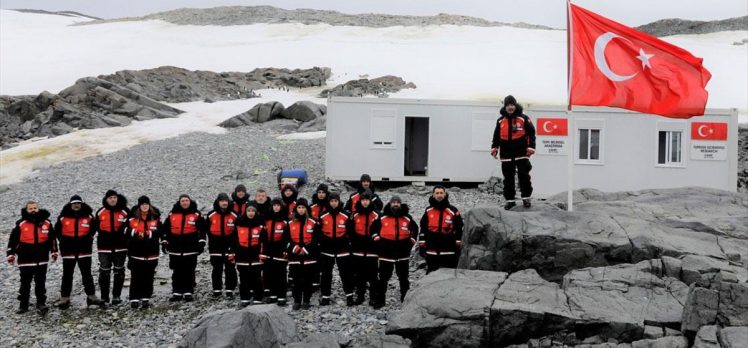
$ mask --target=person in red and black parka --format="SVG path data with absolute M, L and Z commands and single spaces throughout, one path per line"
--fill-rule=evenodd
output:
M 244 213 L 236 222 L 236 228 L 234 245 L 232 247 L 233 256 L 239 273 L 240 279 L 239 292 L 240 290 L 240 307 L 245 307 L 251 304 L 261 304 L 263 297 L 263 287 L 261 275 L 262 271 L 262 264 L 261 260 L 262 246 L 261 239 L 265 232 L 264 224 L 255 206 L 249 205 Z
M 198 256 L 204 249 L 206 243 L 204 229 L 203 230 L 204 221 L 195 201 L 191 199 L 189 195 L 182 194 L 164 221 L 161 232 L 162 240 L 162 247 L 169 255 L 169 266 L 172 271 L 172 295 L 169 301 L 174 302 L 184 300 L 189 303 L 194 300 L 194 282 Z
M 138 204 L 132 208 L 126 231 L 128 242 L 128 268 L 131 272 L 131 280 L 129 294 L 130 303 L 132 308 L 148 309 L 151 305 L 150 301 L 153 294 L 153 285 L 155 273 L 160 253 L 159 246 L 160 231 L 162 231 L 159 209 L 151 205 L 149 197 L 141 195 L 138 199 Z
M 312 293 L 312 284 L 315 266 L 317 262 L 317 239 L 319 226 L 315 220 L 308 216 L 309 205 L 306 199 L 302 198 L 296 202 L 294 217 L 288 224 L 287 231 L 289 243 L 287 251 L 289 256 L 289 267 L 294 283 L 292 291 L 294 302 L 293 309 L 297 310 L 302 307 L 306 309 L 310 308 L 310 301 Z
M 262 259 L 264 260 L 263 273 L 264 286 L 267 292 L 266 303 L 276 303 L 280 306 L 286 306 L 288 254 L 286 250 L 289 242 L 287 232 L 288 221 L 287 220 L 287 214 L 284 209 L 282 201 L 278 198 L 271 200 L 272 214 L 265 219 L 265 233 L 261 239 L 262 245 Z
M 379 196 L 375 192 L 371 179 L 371 177 L 367 174 L 362 174 L 357 191 L 349 196 L 349 198 L 345 205 L 344 210 L 354 213 L 356 212 L 356 204 L 359 200 L 361 195 L 364 191 L 369 190 L 371 195 L 371 204 L 373 204 L 376 211 L 381 211 L 383 207 L 383 203 Z
M 281 190 L 281 199 L 284 205 L 284 209 L 286 210 L 287 214 L 287 219 L 292 220 L 294 216 L 295 212 L 295 207 L 297 203 L 296 202 L 298 198 L 298 192 L 296 188 L 292 185 L 284 185 Z
M 310 207 L 310 216 L 315 219 L 318 220 L 322 214 L 326 211 L 328 203 L 330 193 L 327 185 L 323 183 L 323 184 L 318 185 L 317 189 L 315 193 L 312 197 L 312 203 Z
M 355 305 L 363 303 L 365 299 L 365 295 L 368 283 L 369 293 L 370 305 L 374 305 L 375 301 L 374 294 L 378 285 L 378 253 L 375 243 L 372 238 L 372 224 L 379 218 L 379 214 L 371 203 L 371 192 L 368 189 L 361 194 L 359 201 L 356 204 L 356 213 L 352 214 L 349 232 L 351 243 L 353 276 L 356 289 L 356 296 L 354 300 Z
M 231 210 L 239 216 L 243 216 L 249 201 L 249 196 L 246 188 L 244 184 L 240 184 L 235 187 L 234 191 L 231 195 Z
M 333 269 L 336 262 L 346 298 L 346 306 L 354 306 L 353 294 L 354 290 L 354 285 L 351 266 L 351 259 L 349 234 L 350 224 L 350 214 L 342 209 L 342 204 L 340 200 L 340 195 L 336 192 L 329 194 L 329 199 L 326 211 L 319 219 L 319 261 L 321 272 L 321 296 L 320 305 L 330 305 L 330 300 Z
M 127 242 L 125 232 L 130 211 L 127 206 L 127 198 L 113 190 L 108 190 L 102 200 L 102 207 L 95 212 L 93 224 L 97 238 L 97 246 L 99 261 L 99 275 L 98 280 L 101 293 L 101 300 L 105 303 L 110 303 L 110 285 L 112 270 L 114 274 L 114 281 L 111 290 L 111 303 L 117 305 L 121 303 L 121 294 L 125 278 L 125 262 L 127 255 Z
M 402 303 L 410 285 L 408 278 L 409 274 L 409 268 L 410 250 L 416 242 L 415 238 L 418 234 L 418 225 L 409 213 L 409 205 L 403 204 L 399 196 L 392 196 L 389 202 L 384 208 L 383 212 L 379 219 L 375 221 L 372 227 L 373 239 L 378 246 L 379 254 L 379 277 L 380 283 L 374 308 L 380 308 L 384 306 L 387 286 L 394 269 L 398 277 L 400 288 L 400 299 Z
M 20 285 L 18 298 L 20 305 L 17 314 L 22 314 L 28 311 L 30 297 L 31 283 L 33 279 L 35 285 L 36 306 L 39 314 L 44 315 L 49 311 L 46 305 L 46 282 L 47 266 L 51 253 L 53 262 L 57 259 L 57 246 L 53 225 L 49 219 L 50 214 L 47 210 L 39 209 L 38 203 L 34 201 L 28 201 L 21 211 L 21 219 L 15 222 L 15 226 L 10 235 L 7 250 L 7 261 L 11 264 L 17 262 L 20 272 Z
M 263 189 L 257 189 L 254 195 L 254 199 L 247 204 L 253 205 L 256 207 L 261 218 L 265 220 L 272 214 L 272 207 L 271 202 L 267 195 L 267 192 Z
M 222 296 L 223 292 L 223 274 L 225 274 L 225 292 L 227 297 L 232 298 L 238 282 L 235 265 L 229 257 L 231 253 L 230 249 L 234 242 L 235 222 L 239 216 L 229 209 L 229 196 L 225 193 L 220 193 L 214 202 L 213 209 L 207 214 L 205 226 L 205 233 L 208 237 L 209 246 L 210 260 L 212 267 L 212 279 L 213 297 L 218 298 Z
M 456 268 L 460 256 L 463 222 L 460 211 L 449 203 L 449 196 L 445 187 L 437 184 L 432 191 L 432 195 L 429 199 L 429 205 L 422 217 L 420 223 L 419 249 L 421 253 L 425 255 L 427 266 L 427 274 L 442 267 L 451 268 Z
M 70 307 L 70 297 L 73 285 L 73 278 L 76 265 L 79 269 L 87 298 L 87 305 L 102 305 L 101 301 L 95 296 L 95 286 L 91 272 L 93 239 L 95 231 L 92 227 L 94 218 L 92 208 L 84 202 L 79 195 L 75 195 L 70 198 L 69 203 L 64 206 L 55 225 L 56 236 L 59 241 L 60 251 L 63 261 L 63 273 L 61 287 L 61 297 L 57 304 L 60 309 L 66 309 Z

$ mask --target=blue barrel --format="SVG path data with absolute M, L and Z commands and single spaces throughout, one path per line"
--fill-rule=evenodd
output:
M 299 188 L 307 183 L 308 176 L 307 175 L 307 171 L 303 169 L 286 169 L 278 172 L 277 177 L 277 181 L 280 189 L 287 185 L 291 185 L 297 188 Z

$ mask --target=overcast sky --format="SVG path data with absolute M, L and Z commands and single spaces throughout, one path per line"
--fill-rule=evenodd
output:
M 364 0 L 281 0 L 274 1 L 250 0 L 171 0 L 167 1 L 141 0 L 0 0 L 0 8 L 7 9 L 24 8 L 41 9 L 53 11 L 70 10 L 98 17 L 111 18 L 130 16 L 141 16 L 151 13 L 185 7 L 202 8 L 229 5 L 270 5 L 287 9 L 304 8 L 335 10 L 346 13 L 378 13 L 420 15 L 431 15 L 441 13 L 459 14 L 479 17 L 504 22 L 522 22 L 545 25 L 560 28 L 565 27 L 565 1 L 561 0 Z M 681 18 L 699 20 L 721 19 L 748 15 L 748 0 L 578 0 L 574 3 L 631 26 L 641 25 L 658 19 L 669 18 Z

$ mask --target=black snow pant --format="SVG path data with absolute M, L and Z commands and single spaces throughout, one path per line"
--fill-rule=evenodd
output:
M 458 263 L 459 257 L 459 253 L 454 253 L 456 254 L 438 255 L 426 254 L 427 271 L 426 274 L 428 274 L 441 268 L 456 268 Z
M 210 262 L 212 266 L 212 272 L 211 276 L 212 280 L 212 287 L 214 292 L 223 290 L 223 275 L 225 274 L 226 281 L 225 282 L 225 290 L 230 291 L 235 291 L 238 282 L 236 268 L 234 263 L 230 262 L 227 256 L 210 256 Z
M 155 271 L 158 264 L 158 260 L 141 260 L 130 258 L 128 262 L 128 268 L 131 272 L 131 280 L 129 294 L 130 302 L 137 302 L 145 300 L 149 302 L 153 294 L 153 284 L 155 275 Z
M 281 299 L 285 300 L 287 289 L 287 268 L 288 262 L 284 260 L 269 259 L 265 261 L 263 268 L 263 276 L 265 289 L 268 290 L 268 295 L 272 299 Z
M 190 295 L 194 294 L 194 284 L 195 272 L 197 264 L 197 255 L 170 255 L 169 262 L 169 266 L 172 271 L 172 293 L 175 295 Z
M 70 297 L 72 291 L 75 266 L 77 265 L 80 272 L 86 295 L 95 295 L 95 286 L 91 270 L 92 261 L 90 256 L 81 258 L 75 257 L 67 258 L 63 258 L 63 273 L 61 287 L 61 297 L 66 298 Z
M 396 272 L 399 282 L 401 298 L 401 302 L 408 290 L 409 290 L 410 284 L 408 277 L 409 277 L 409 260 L 402 260 L 394 262 L 388 261 L 382 261 L 380 258 L 379 267 L 379 277 L 380 281 L 379 290 L 376 292 L 380 303 L 384 304 L 385 302 L 386 294 L 389 281 L 392 276 L 393 270 Z
M 99 260 L 99 275 L 98 280 L 101 293 L 101 299 L 108 303 L 110 296 L 110 284 L 112 270 L 114 274 L 113 288 L 111 290 L 111 294 L 113 298 L 120 298 L 125 278 L 125 262 L 127 254 L 127 251 L 121 251 L 117 252 L 101 252 L 98 254 Z
M 334 265 L 337 263 L 338 267 L 338 273 L 341 279 L 344 293 L 347 296 L 353 296 L 354 284 L 352 275 L 351 262 L 352 256 L 339 256 L 333 257 L 321 254 L 319 256 L 319 268 L 321 272 L 321 282 L 320 287 L 322 298 L 330 298 L 332 289 L 331 289 Z
M 531 197 L 533 191 L 530 173 L 532 166 L 529 159 L 513 159 L 506 161 L 502 161 L 501 164 L 502 173 L 504 177 L 503 182 L 503 193 L 504 197 L 507 201 L 516 199 L 515 178 L 515 173 L 518 176 L 521 194 L 522 199 Z
M 370 301 L 374 300 L 374 295 L 378 286 L 378 257 L 352 255 L 352 261 L 353 265 L 351 268 L 353 269 L 355 286 L 357 295 L 361 298 L 364 298 L 368 284 L 369 291 L 369 297 Z
M 239 288 L 241 301 L 250 301 L 248 300 L 261 301 L 263 298 L 263 288 L 261 275 L 262 269 L 262 265 L 258 264 L 259 265 L 237 265 L 240 279 Z
M 41 265 L 19 266 L 21 283 L 20 285 L 18 299 L 22 307 L 28 307 L 30 299 L 31 282 L 34 281 L 35 285 L 36 306 L 43 306 L 46 302 L 46 286 L 45 288 L 47 269 L 47 264 Z
M 316 277 L 315 270 L 319 269 L 316 262 L 311 263 L 305 262 L 307 263 L 298 263 L 289 265 L 291 275 L 295 281 L 292 290 L 292 294 L 294 299 L 294 303 L 309 303 L 312 295 L 312 283 Z

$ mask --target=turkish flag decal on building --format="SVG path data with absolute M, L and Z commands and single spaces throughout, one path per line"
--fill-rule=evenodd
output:
M 538 136 L 568 136 L 568 120 L 564 118 L 538 118 L 537 121 L 536 132 Z
M 719 122 L 693 122 L 691 125 L 691 139 L 694 140 L 721 141 L 726 141 L 727 139 L 728 127 L 727 123 Z
M 686 118 L 703 115 L 708 97 L 705 87 L 712 75 L 702 64 L 703 59 L 694 56 L 685 50 L 650 35 L 623 25 L 570 3 L 570 66 L 571 87 L 569 105 L 608 106 L 673 118 Z

